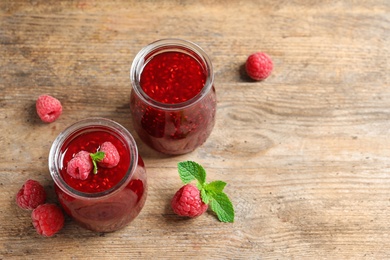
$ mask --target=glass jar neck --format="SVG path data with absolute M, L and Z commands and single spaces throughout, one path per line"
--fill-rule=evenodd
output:
M 149 105 L 156 108 L 167 110 L 179 110 L 193 105 L 200 101 L 212 90 L 214 78 L 212 63 L 208 56 L 201 47 L 189 41 L 178 39 L 162 39 L 152 43 L 143 48 L 136 56 L 133 61 L 130 71 L 130 78 L 134 93 L 142 100 Z M 180 103 L 169 104 L 160 102 L 150 97 L 141 87 L 141 75 L 146 64 L 155 56 L 167 52 L 178 52 L 186 54 L 195 60 L 201 66 L 205 73 L 206 79 L 203 87 L 199 93 L 187 101 Z
M 99 199 L 111 196 L 123 189 L 127 185 L 136 169 L 138 162 L 138 150 L 135 141 L 130 133 L 121 125 L 111 120 L 103 118 L 87 118 L 72 125 L 67 128 L 61 133 L 58 136 L 54 141 L 51 147 L 49 155 L 49 169 L 53 180 L 60 189 L 67 194 L 75 198 L 86 199 Z M 93 131 L 106 131 L 118 138 L 126 147 L 130 154 L 130 164 L 123 178 L 114 186 L 107 190 L 95 193 L 88 193 L 77 190 L 67 184 L 61 175 L 60 170 L 63 166 L 63 159 L 64 153 L 63 148 L 75 138 L 86 132 L 91 132 Z

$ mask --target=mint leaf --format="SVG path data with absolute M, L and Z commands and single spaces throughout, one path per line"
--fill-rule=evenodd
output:
M 206 179 L 206 173 L 203 167 L 197 163 L 192 161 L 183 161 L 185 162 L 180 162 L 178 163 L 178 167 L 179 175 L 183 183 L 187 184 L 196 179 L 202 188 L 204 184 Z
M 208 204 L 209 204 L 210 200 L 210 197 L 205 189 L 204 188 L 200 190 L 201 200 L 202 198 L 203 203 Z
M 235 214 L 233 206 L 230 200 L 226 194 L 222 192 L 218 193 L 212 194 L 212 201 L 211 199 L 210 204 L 211 209 L 215 212 L 218 218 L 221 222 L 234 222 L 234 216 Z
M 97 174 L 97 162 L 101 162 L 99 161 L 103 160 L 105 153 L 101 151 L 99 151 L 95 153 L 90 153 L 90 157 L 91 157 L 94 168 L 93 171 L 94 174 Z
M 223 190 L 227 183 L 219 180 L 211 182 L 207 184 L 206 184 L 204 188 L 209 192 L 216 193 L 221 193 Z
M 222 193 L 223 190 L 226 185 L 226 182 L 221 181 L 217 180 L 219 181 L 214 181 L 210 183 L 206 184 L 201 188 L 199 188 L 201 191 L 201 195 L 202 201 L 206 204 L 208 204 L 213 198 L 213 196 L 219 193 Z

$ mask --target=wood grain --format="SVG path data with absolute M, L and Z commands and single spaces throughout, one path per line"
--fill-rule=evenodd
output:
M 390 50 L 390 3 L 386 1 L 268 1 L 141 1 L 5 1 L 0 2 L 0 145 L 3 149 L 0 162 L 0 259 L 95 258 L 185 259 L 386 259 L 390 257 L 389 195 L 390 185 L 390 92 L 389 88 Z M 138 218 L 124 229 L 113 233 L 94 233 L 80 228 L 68 217 L 63 231 L 49 239 L 39 237 L 31 225 L 30 213 L 19 209 L 14 202 L 16 193 L 26 179 L 32 178 L 42 182 L 49 194 L 49 201 L 56 202 L 47 164 L 47 157 L 52 141 L 68 125 L 90 116 L 108 117 L 124 125 L 135 137 L 148 171 L 149 193 L 145 207 Z M 216 126 L 207 142 L 191 154 L 172 157 L 161 155 L 142 144 L 133 130 L 129 110 L 130 81 L 129 70 L 132 60 L 140 49 L 152 41 L 170 36 L 195 41 L 210 55 L 214 66 L 218 101 Z M 196 219 L 187 220 L 174 215 L 169 206 L 169 200 L 181 185 L 175 165 L 181 160 L 196 160 L 207 169 L 209 180 L 227 180 L 226 192 L 231 197 L 236 210 L 236 221 L 232 224 L 221 224 L 211 212 Z M 273 59 L 275 67 L 272 76 L 263 82 L 252 82 L 242 69 L 247 56 L 256 51 L 266 51 Z M 59 120 L 50 124 L 41 124 L 34 107 L 36 98 L 43 93 L 49 93 L 61 100 L 65 110 Z

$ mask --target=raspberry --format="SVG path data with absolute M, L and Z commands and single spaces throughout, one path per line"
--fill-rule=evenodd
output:
M 199 189 L 195 186 L 191 184 L 187 184 L 177 191 L 173 198 L 171 202 L 171 206 L 174 212 L 180 216 L 195 217 L 199 216 L 204 213 L 208 209 L 208 205 L 201 200 L 200 193 Z
M 117 149 L 116 148 L 111 142 L 105 142 L 101 145 L 100 150 L 100 151 L 105 153 L 104 156 L 104 158 L 100 161 L 97 163 L 101 166 L 107 168 L 112 168 L 118 165 L 118 164 L 120 160 L 120 156 Z
M 78 179 L 83 180 L 87 179 L 90 172 L 92 171 L 93 167 L 92 161 L 90 155 L 91 154 L 86 151 L 80 151 L 68 162 L 67 167 L 67 173 L 74 178 Z
M 62 106 L 59 100 L 51 96 L 47 95 L 42 95 L 40 96 L 39 96 L 36 102 L 36 107 L 37 113 L 40 118 L 43 122 L 49 123 L 54 121 L 61 115 L 62 111 Z
M 247 73 L 250 78 L 257 81 L 266 79 L 271 73 L 273 69 L 273 63 L 270 57 L 265 53 L 261 52 L 256 52 L 258 53 L 251 54 L 248 58 L 246 62 L 245 67 Z
M 43 204 L 34 209 L 31 216 L 32 218 L 32 223 L 36 230 L 38 234 L 48 237 L 52 236 L 56 233 L 61 230 L 64 224 L 64 216 L 62 211 L 57 205 L 53 204 Z
M 28 179 L 19 191 L 16 196 L 16 199 L 17 205 L 23 209 L 32 210 L 34 209 L 45 202 L 46 198 L 46 193 L 42 185 L 38 182 L 34 180 L 32 180 Z

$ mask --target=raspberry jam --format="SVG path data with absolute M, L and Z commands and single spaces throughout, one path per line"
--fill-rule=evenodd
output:
M 167 39 L 155 42 L 147 46 L 138 53 L 132 65 L 131 72 L 131 81 L 133 87 L 130 98 L 130 106 L 135 130 L 142 140 L 157 151 L 168 154 L 184 154 L 192 151 L 204 143 L 210 134 L 215 124 L 216 104 L 216 96 L 213 81 L 214 77 L 211 62 L 204 51 L 199 47 L 191 42 L 175 39 Z
M 55 183 L 55 190 L 60 203 L 67 214 L 82 226 L 88 229 L 100 232 L 108 232 L 117 230 L 124 227 L 138 215 L 143 207 L 147 196 L 147 189 L 146 172 L 142 158 L 138 155 L 138 151 L 134 140 L 128 131 L 120 125 L 110 120 L 101 118 L 91 118 L 79 122 L 69 127 L 57 137 L 52 146 L 49 157 L 49 166 L 52 177 Z M 96 152 L 102 143 L 110 141 L 116 148 L 120 155 L 120 160 L 117 166 L 110 168 L 98 167 L 97 174 L 90 173 L 86 180 L 76 179 L 67 174 L 66 169 L 68 163 L 76 153 L 82 150 L 92 153 Z
M 145 66 L 142 71 L 140 84 L 146 95 L 159 102 L 167 104 L 172 104 L 181 103 L 191 99 L 197 95 L 202 89 L 205 83 L 207 75 L 200 64 L 193 58 L 189 55 L 179 52 L 163 52 L 153 57 Z
M 69 186 L 79 191 L 89 193 L 103 192 L 115 186 L 125 175 L 130 164 L 130 152 L 124 144 L 114 135 L 106 131 L 90 131 L 76 136 L 69 145 L 62 147 L 61 151 L 63 155 L 62 164 L 60 171 L 61 176 Z M 120 156 L 120 160 L 118 165 L 112 169 L 110 168 L 98 167 L 98 171 L 97 174 L 90 173 L 86 180 L 81 180 L 71 177 L 67 172 L 67 164 L 78 152 L 83 150 L 92 153 L 96 153 L 99 149 L 101 144 L 109 140 L 117 149 Z

